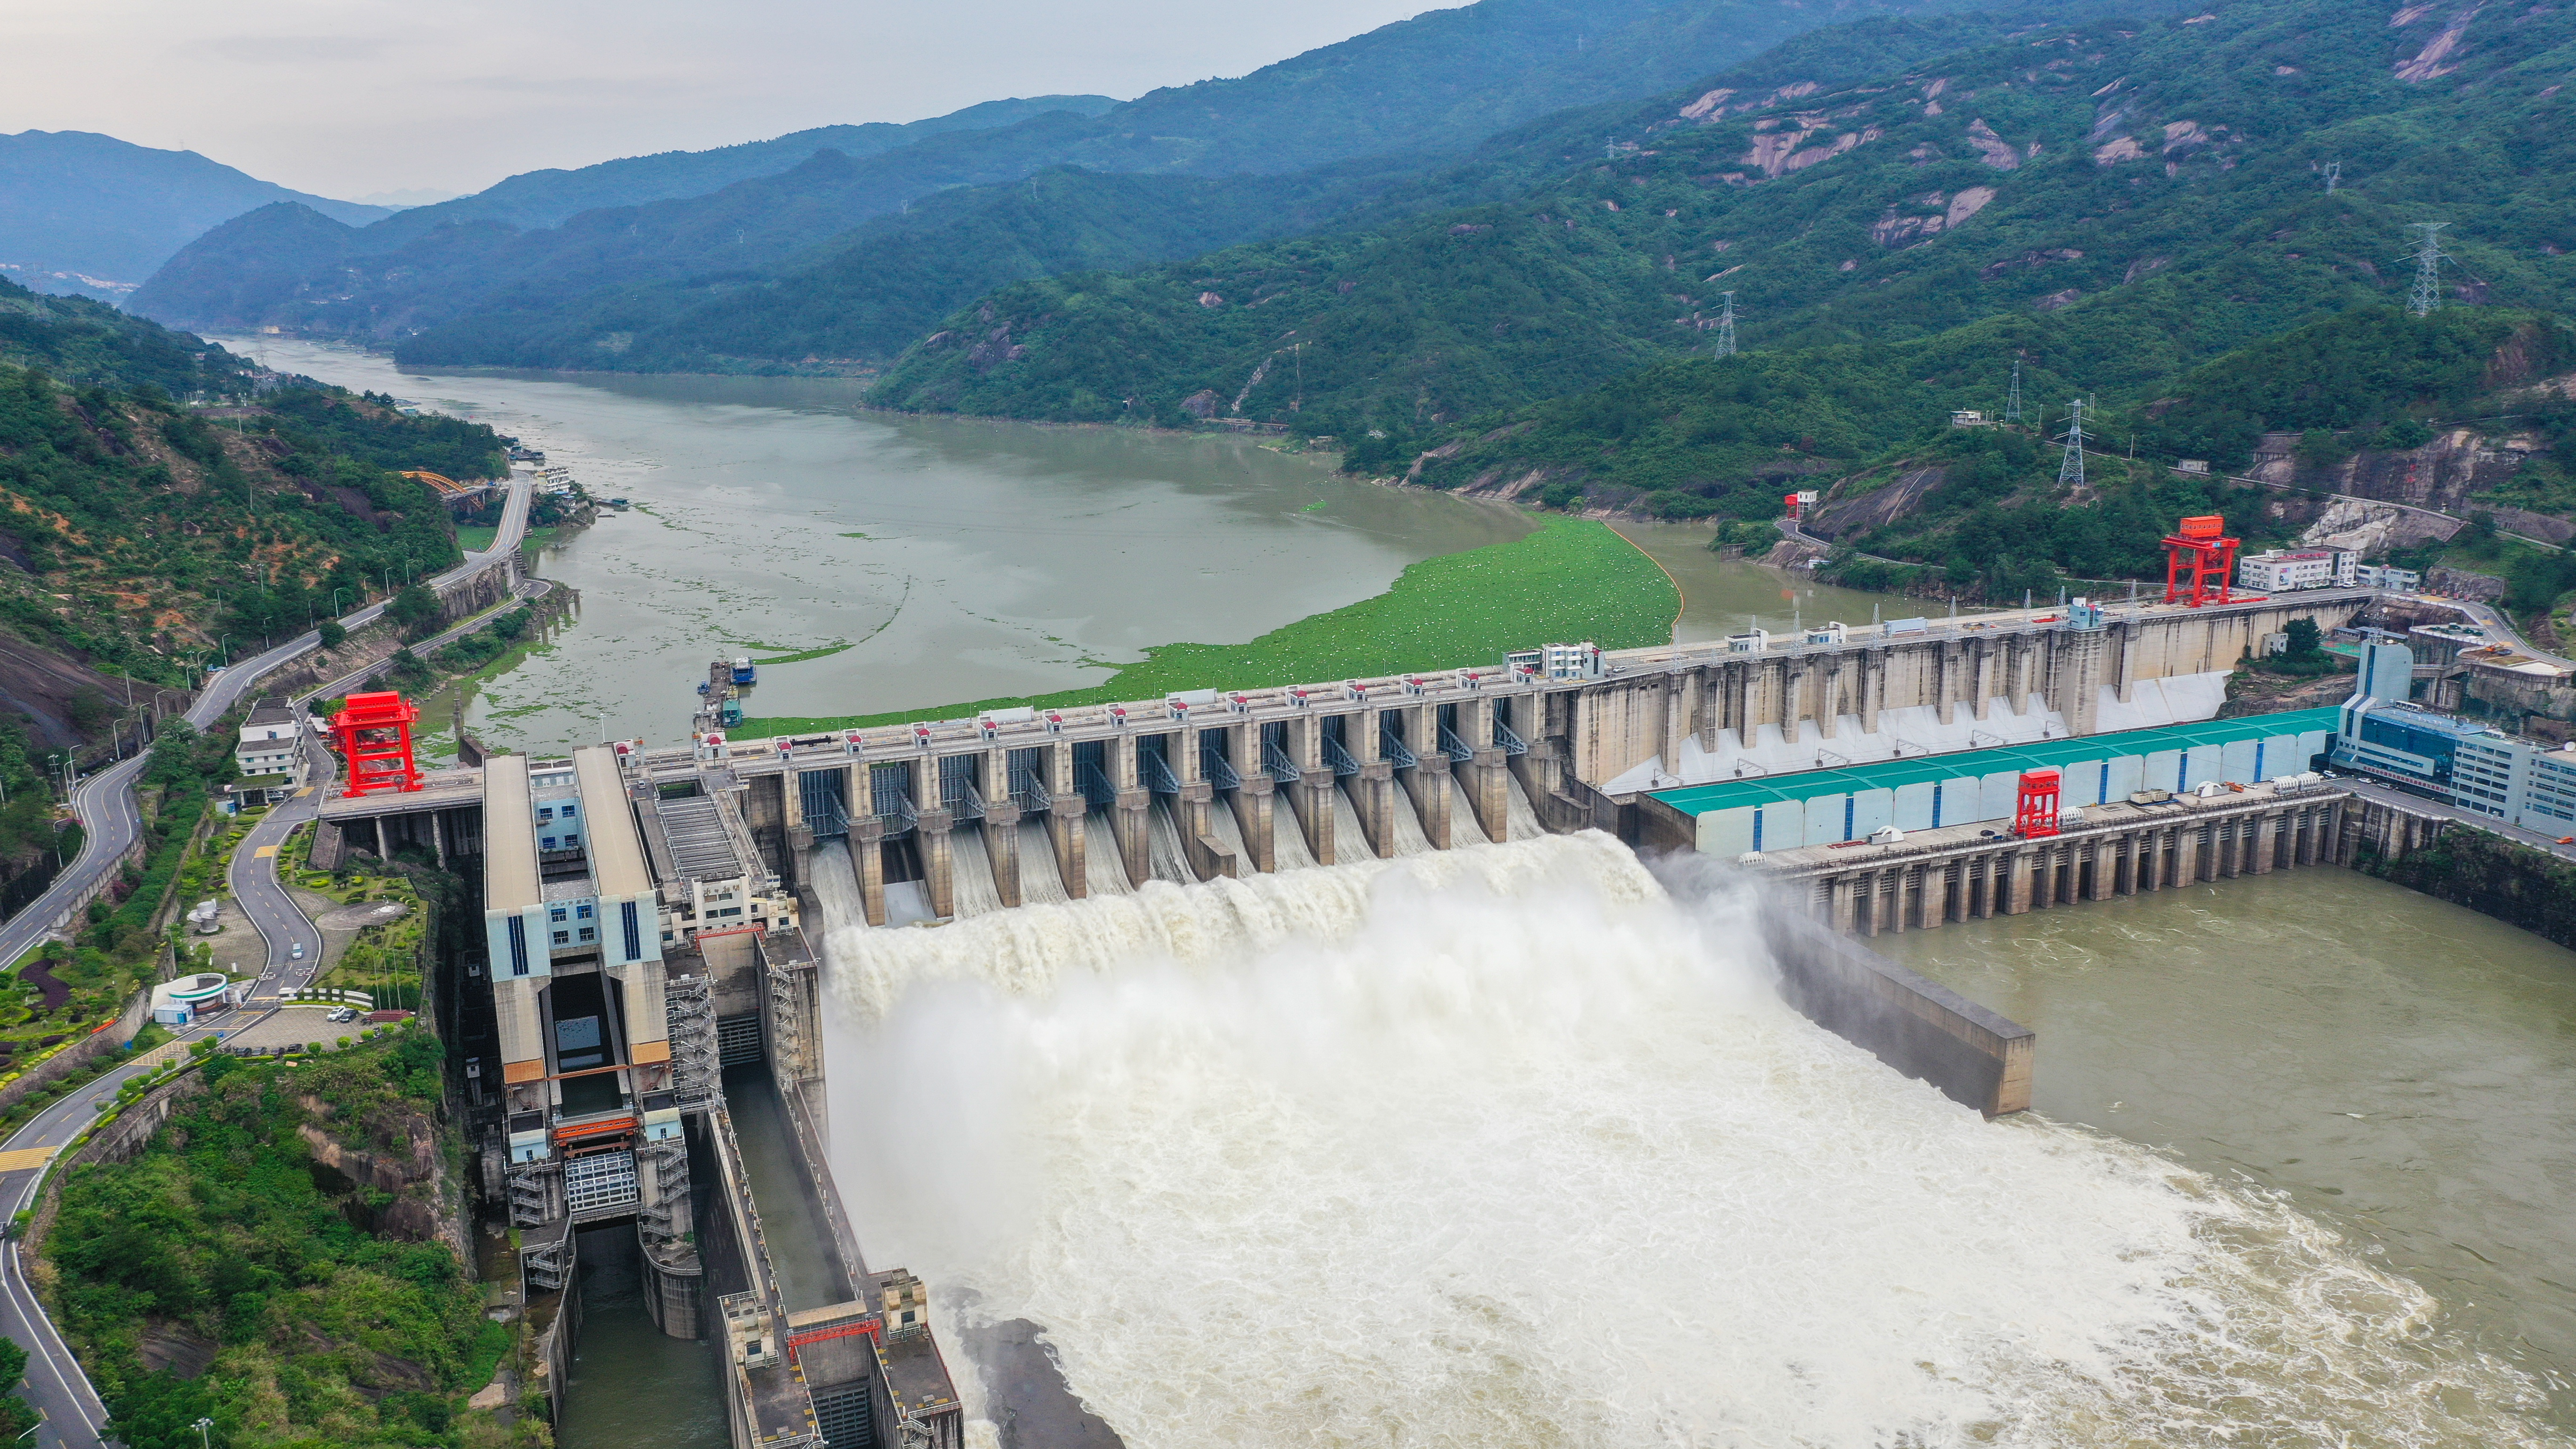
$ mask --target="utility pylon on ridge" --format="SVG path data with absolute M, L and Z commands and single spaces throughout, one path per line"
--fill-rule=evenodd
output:
M 2084 444 L 2086 440 L 2083 424 L 2083 402 L 2080 398 L 2070 402 L 2070 425 L 2065 437 L 2065 449 L 2058 480 L 2061 486 L 2069 484 L 2083 486 L 2085 478 Z
M 2338 192 L 2340 175 L 2340 160 L 2328 162 L 2322 171 L 2326 182 L 2326 194 L 2331 197 Z
M 2007 423 L 2018 423 L 2022 421 L 2021 389 L 2021 360 L 2016 358 L 2013 364 L 2012 377 L 2003 419 Z
M 2449 223 L 2428 222 L 2411 224 L 2408 229 L 2418 233 L 2418 243 L 2414 253 L 2417 269 L 2410 295 L 2409 311 L 2417 317 L 2428 316 L 2440 306 L 2440 263 L 2451 258 L 2439 248 L 2438 233 Z
M 1721 294 L 1724 300 L 1715 352 L 1715 356 L 1726 357 L 1736 355 L 1734 299 L 1736 292 L 1726 291 Z

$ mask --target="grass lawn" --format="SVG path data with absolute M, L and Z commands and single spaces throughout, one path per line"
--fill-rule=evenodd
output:
M 1524 538 L 1420 561 L 1408 566 L 1385 594 L 1281 627 L 1240 645 L 1163 645 L 1098 686 L 1029 699 L 1007 698 L 865 716 L 748 719 L 735 733 L 742 738 L 965 716 L 985 707 L 1027 704 L 1050 707 L 1159 698 L 1172 691 L 1317 683 L 1415 670 L 1498 665 L 1508 651 L 1590 639 L 1609 649 L 1667 643 L 1682 602 L 1677 588 L 1659 565 L 1608 527 L 1595 521 L 1553 516 Z
M 460 549 L 471 552 L 487 551 L 497 535 L 497 527 L 489 525 L 459 525 L 455 532 Z

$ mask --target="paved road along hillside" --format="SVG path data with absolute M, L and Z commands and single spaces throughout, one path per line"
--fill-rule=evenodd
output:
M 0 1330 L 29 1353 L 24 1393 L 45 1417 L 33 1439 L 37 1445 L 87 1449 L 104 1443 L 105 1411 L 78 1363 L 45 1315 L 27 1282 L 16 1241 L 0 1259 Z M 0 928 L 0 965 L 14 962 L 70 915 L 70 904 L 113 867 L 135 840 L 141 824 L 132 786 L 145 761 L 141 756 L 119 762 L 78 783 L 71 801 L 86 833 L 81 853 L 41 897 Z M 154 1064 L 148 1056 L 123 1066 L 63 1099 L 0 1144 L 0 1190 L 13 1212 L 28 1205 L 41 1180 L 43 1163 L 94 1117 L 97 1103 L 112 1097 L 124 1081 Z M 200 729 L 208 728 L 250 693 L 260 680 L 318 646 L 318 636 L 309 632 L 214 674 L 184 717 Z M 532 499 L 533 478 L 516 475 L 494 544 L 431 581 L 442 586 L 503 563 L 521 544 Z M 376 621 L 385 607 L 379 603 L 354 612 L 341 621 L 352 630 Z M 272 967 L 292 945 L 268 935 Z M 307 930 L 307 973 L 318 963 L 317 938 Z M 272 868 L 266 878 L 280 899 Z

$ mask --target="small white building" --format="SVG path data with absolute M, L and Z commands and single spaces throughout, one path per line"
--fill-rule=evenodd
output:
M 236 796 L 245 804 L 263 804 L 283 799 L 304 786 L 309 772 L 304 750 L 305 716 L 283 699 L 268 696 L 255 702 L 240 728 L 234 763 L 243 779 L 234 787 Z
M 2338 550 L 2270 551 L 2239 558 L 2237 587 L 2267 593 L 2340 586 L 2349 587 L 2357 583 L 2358 553 Z
M 2355 571 L 2356 580 L 2361 586 L 2410 593 L 2416 592 L 2421 586 L 2422 576 L 2420 572 L 2387 565 L 2359 564 Z
M 199 973 L 155 985 L 152 997 L 152 1020 L 166 1026 L 185 1026 L 193 1024 L 199 1014 L 240 1002 L 248 983 L 236 983 L 222 973 Z

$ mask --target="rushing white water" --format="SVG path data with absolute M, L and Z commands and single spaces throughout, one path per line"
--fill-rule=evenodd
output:
M 935 930 L 832 929 L 827 941 L 834 1167 L 872 1259 L 921 1273 L 942 1308 L 1043 1323 L 1074 1389 L 1136 1449 L 1288 1445 L 1522 1446 L 2409 1445 L 2540 1443 L 2528 1381 L 2441 1338 L 2425 1293 L 2354 1258 L 2314 1222 L 2122 1143 L 2032 1118 L 1990 1124 L 1814 1027 L 1779 1004 L 1754 945 L 1749 894 L 1678 904 L 1614 841 L 1577 835 L 1003 912 Z

